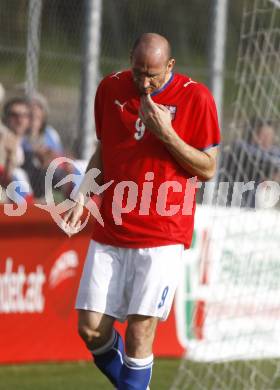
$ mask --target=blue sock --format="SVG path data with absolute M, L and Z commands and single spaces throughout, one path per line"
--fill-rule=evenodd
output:
M 121 371 L 119 385 L 118 390 L 147 390 L 151 379 L 152 373 L 153 355 L 149 356 L 149 357 L 142 359 L 131 358 L 127 356 L 124 357 L 124 363 Z
M 93 354 L 95 364 L 102 372 L 111 382 L 114 386 L 118 387 L 120 375 L 123 364 L 124 345 L 123 344 L 122 338 L 114 328 L 113 332 L 112 337 L 104 346 L 94 350 L 91 350 L 92 356 Z

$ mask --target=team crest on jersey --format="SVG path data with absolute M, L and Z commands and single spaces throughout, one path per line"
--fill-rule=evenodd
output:
M 167 105 L 163 105 L 170 111 L 170 113 L 173 121 L 175 119 L 177 108 L 176 106 Z

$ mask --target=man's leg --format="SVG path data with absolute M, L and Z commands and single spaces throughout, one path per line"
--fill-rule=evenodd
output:
M 151 379 L 153 360 L 152 347 L 155 335 L 158 319 L 154 317 L 150 317 L 139 315 L 128 315 L 128 325 L 126 333 L 126 353 L 124 357 L 124 363 L 121 372 L 118 390 L 147 390 Z
M 123 363 L 124 348 L 122 338 L 114 328 L 113 326 L 115 319 L 112 317 L 104 314 L 91 311 L 79 310 L 78 313 L 78 327 L 79 333 L 93 357 L 96 365 L 108 378 L 114 386 L 118 387 L 120 375 Z

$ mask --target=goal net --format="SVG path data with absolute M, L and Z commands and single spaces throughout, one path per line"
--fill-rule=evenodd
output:
M 200 206 L 197 211 L 195 232 L 192 247 L 186 257 L 186 262 L 176 300 L 176 311 L 180 338 L 186 349 L 186 356 L 182 361 L 171 388 L 173 390 L 223 390 L 265 390 L 280 389 L 280 216 L 277 202 L 280 194 L 280 154 L 279 150 L 280 108 L 280 0 L 246 0 L 244 7 L 236 73 L 237 91 L 232 122 L 225 136 L 220 156 L 217 197 L 211 206 Z

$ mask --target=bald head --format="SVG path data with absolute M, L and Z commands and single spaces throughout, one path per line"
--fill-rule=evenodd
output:
M 171 48 L 170 44 L 166 38 L 158 34 L 154 33 L 145 33 L 136 39 L 132 48 L 131 55 L 132 57 L 136 57 L 141 59 L 148 58 L 153 61 L 158 61 L 162 63 L 165 62 L 166 64 L 171 57 Z
M 160 35 L 155 33 L 144 33 L 134 43 L 131 54 L 131 63 L 133 79 L 141 95 L 142 94 L 150 94 L 159 89 L 170 79 L 172 70 L 176 61 L 171 58 L 171 50 L 170 45 L 167 39 Z

